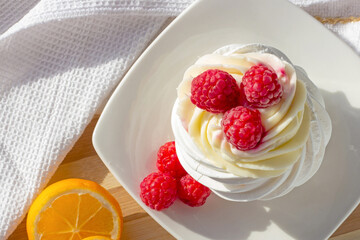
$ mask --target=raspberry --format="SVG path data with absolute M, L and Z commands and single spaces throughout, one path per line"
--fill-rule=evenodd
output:
M 176 199 L 177 195 L 177 186 L 176 179 L 169 174 L 165 173 L 156 172 L 149 175 L 141 182 L 140 187 L 141 192 L 140 195 L 141 198 L 144 203 L 151 208 L 159 211 L 168 207 L 173 204 Z
M 227 140 L 231 144 L 238 149 L 243 151 L 248 150 L 255 148 L 260 141 L 262 137 L 264 129 L 261 122 L 261 116 L 259 111 L 255 109 L 254 110 L 241 106 L 239 106 L 226 112 L 223 117 L 221 124 Z
M 191 89 L 191 102 L 198 107 L 212 113 L 222 113 L 240 104 L 239 103 L 240 89 L 235 79 L 228 73 L 220 70 L 215 69 L 211 69 L 202 73 L 196 77 L 192 80 Z
M 178 183 L 178 193 L 179 199 L 189 206 L 194 207 L 202 206 L 206 201 L 211 192 L 209 188 L 201 184 L 195 180 L 188 174 L 184 176 L 183 176 Z
M 170 174 L 172 176 L 176 178 L 180 178 L 186 174 L 186 172 L 182 166 L 179 161 L 176 152 L 175 143 L 173 140 L 172 142 L 168 142 L 159 148 L 159 150 L 157 154 L 157 167 L 160 172 L 166 172 Z
M 275 72 L 271 69 L 263 65 L 256 65 L 251 67 L 248 71 L 246 71 L 243 77 L 241 85 L 247 101 L 251 107 L 265 108 L 276 104 L 280 101 L 283 94 L 283 90 L 282 86 L 279 81 Z

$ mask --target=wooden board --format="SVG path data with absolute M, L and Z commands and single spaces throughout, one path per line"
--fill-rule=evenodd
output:
M 94 150 L 91 141 L 93 130 L 100 115 L 96 115 L 86 129 L 83 134 L 68 154 L 51 179 L 49 184 L 56 182 L 63 179 L 72 178 L 82 178 L 94 181 L 100 184 L 110 192 L 117 200 L 120 204 L 124 215 L 124 230 L 122 235 L 122 239 L 175 239 L 157 223 L 141 208 L 115 179 L 105 166 Z M 27 240 L 25 220 L 17 227 L 14 233 L 10 236 L 9 240 Z
M 49 184 L 56 182 L 63 179 L 72 178 L 82 178 L 94 181 L 100 184 L 108 190 L 117 200 L 120 204 L 124 215 L 124 230 L 121 239 L 138 240 L 149 240 L 153 239 L 160 240 L 169 240 L 174 238 L 147 214 L 123 188 L 105 166 L 93 148 L 91 139 L 94 128 L 99 118 L 100 114 L 96 114 L 72 149 L 68 154 L 51 179 Z M 337 230 L 330 239 L 333 240 L 349 240 L 360 239 L 360 206 L 358 206 L 343 224 Z M 25 219 L 8 239 L 11 240 L 27 240 Z M 169 18 L 164 24 L 159 33 L 171 22 L 174 18 Z M 329 23 L 324 20 L 317 19 L 324 23 Z
M 108 190 L 119 202 L 122 208 L 124 219 L 124 230 L 122 235 L 122 239 L 137 240 L 148 240 L 152 239 L 163 240 L 175 239 L 148 215 L 133 199 L 117 181 L 104 165 L 94 149 L 91 141 L 93 130 L 100 115 L 96 115 L 86 129 L 83 134 L 68 154 L 51 179 L 49 184 L 53 183 L 60 180 L 70 178 L 82 178 L 94 181 L 100 184 Z M 360 207 L 358 207 L 340 227 L 334 234 L 331 240 L 347 240 L 360 239 Z M 27 240 L 25 219 L 10 237 L 9 240 Z

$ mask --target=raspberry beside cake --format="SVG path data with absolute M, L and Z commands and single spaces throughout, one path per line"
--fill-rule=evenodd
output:
M 184 78 L 178 88 L 178 98 L 174 105 L 172 116 L 172 126 L 175 137 L 177 155 L 184 168 L 194 179 L 208 187 L 220 197 L 234 201 L 248 201 L 260 199 L 266 200 L 281 196 L 307 181 L 318 169 L 323 158 L 325 147 L 329 140 L 331 132 L 331 122 L 325 110 L 323 100 L 317 89 L 301 68 L 294 66 L 286 56 L 277 49 L 257 44 L 250 45 L 232 45 L 221 48 L 213 53 L 202 57 L 184 73 Z

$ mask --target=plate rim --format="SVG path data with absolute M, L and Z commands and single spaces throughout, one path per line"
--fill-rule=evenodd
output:
M 159 41 L 175 25 L 189 12 L 198 5 L 202 4 L 207 0 L 197 0 L 192 3 L 182 12 L 162 31 L 155 38 L 141 54 L 130 67 L 124 76 L 120 80 L 119 84 L 115 88 L 105 106 L 93 131 L 92 138 L 92 143 L 96 152 L 102 161 L 116 179 L 127 192 L 142 208 L 148 214 L 165 230 L 177 239 L 183 239 L 180 235 L 171 228 L 168 228 L 164 222 L 149 208 L 141 201 L 135 198 L 127 186 L 116 172 L 106 159 L 101 149 L 101 143 L 98 142 L 101 134 L 99 129 L 101 126 L 104 118 L 106 117 L 107 113 L 110 109 L 115 97 L 121 90 L 137 67 Z M 311 21 L 312 23 L 321 26 L 322 29 L 335 37 L 340 44 L 347 48 L 360 58 L 360 57 L 351 46 L 329 29 L 305 11 L 288 0 L 276 0 L 284 4 L 288 4 L 288 6 L 297 10 L 304 17 Z M 342 219 L 338 223 L 335 228 L 330 231 L 326 238 L 326 239 L 330 238 L 333 234 L 350 215 L 360 203 L 360 194 L 355 204 L 349 208 Z M 201 236 L 205 239 L 209 239 L 204 236 Z

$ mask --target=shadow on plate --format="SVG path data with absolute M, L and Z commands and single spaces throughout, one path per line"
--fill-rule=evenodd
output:
M 324 160 L 319 170 L 314 177 L 302 186 L 295 189 L 290 193 L 283 197 L 269 201 L 258 201 L 246 203 L 234 203 L 223 200 L 212 194 L 205 206 L 198 208 L 191 208 L 177 202 L 174 207 L 168 210 L 168 216 L 178 222 L 185 223 L 184 227 L 211 239 L 244 239 L 261 236 L 261 232 L 268 231 L 267 236 L 280 230 L 295 239 L 323 239 L 327 238 L 358 202 L 360 194 L 358 183 L 360 179 L 358 172 L 360 168 L 360 110 L 351 106 L 343 92 L 332 93 L 325 91 L 321 91 L 333 124 L 333 131 L 331 139 L 327 148 Z M 232 224 L 222 224 L 225 218 L 227 223 Z M 220 208 L 220 212 L 211 210 Z M 180 210 L 183 214 L 176 214 Z M 328 209 L 333 209 L 329 213 Z M 302 229 L 307 229 L 306 233 Z

